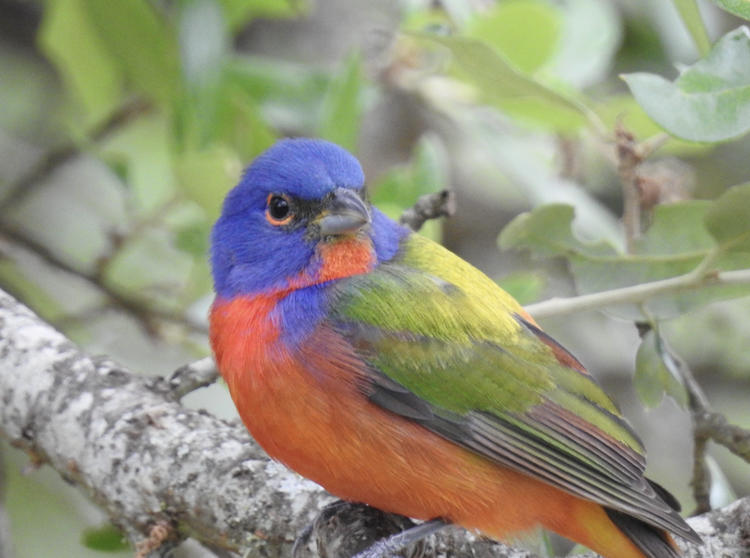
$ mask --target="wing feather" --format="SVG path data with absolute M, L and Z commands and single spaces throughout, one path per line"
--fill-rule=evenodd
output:
M 480 272 L 436 244 L 412 236 L 395 260 L 379 265 L 374 271 L 335 282 L 330 286 L 333 303 L 327 325 L 347 339 L 369 368 L 362 388 L 371 401 L 489 459 L 554 485 L 561 489 L 632 516 L 696 542 L 700 539 L 644 477 L 645 461 L 643 446 L 618 410 L 576 358 L 523 317 L 523 308 Z

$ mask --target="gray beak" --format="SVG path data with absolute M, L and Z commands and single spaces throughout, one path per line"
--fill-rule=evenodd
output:
M 354 233 L 371 222 L 371 216 L 366 204 L 355 191 L 345 188 L 338 188 L 332 192 L 319 217 L 316 221 L 319 226 L 321 236 L 338 235 Z

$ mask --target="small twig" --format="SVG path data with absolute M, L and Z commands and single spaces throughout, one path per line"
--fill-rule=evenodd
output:
M 666 134 L 660 134 L 643 142 L 637 142 L 635 136 L 623 127 L 622 121 L 618 121 L 615 128 L 615 150 L 617 170 L 621 182 L 623 194 L 623 222 L 625 230 L 626 249 L 627 253 L 633 253 L 635 249 L 635 242 L 641 234 L 641 201 L 642 195 L 639 172 L 639 167 L 643 161 L 664 144 L 670 137 Z
M 456 208 L 455 195 L 451 190 L 442 190 L 442 191 L 421 196 L 413 206 L 405 210 L 400 218 L 400 223 L 407 226 L 417 232 L 424 224 L 427 220 L 447 216 L 452 216 L 455 212 Z
M 62 165 L 77 156 L 80 152 L 79 145 L 71 142 L 54 149 L 45 154 L 34 167 L 8 187 L 5 197 L 0 202 L 0 214 L 32 192 L 35 185 L 40 183 Z M 151 107 L 149 102 L 141 98 L 137 98 L 127 102 L 115 110 L 111 115 L 92 130 L 87 136 L 89 142 L 99 142 L 134 119 L 148 111 Z
M 189 393 L 198 389 L 212 384 L 218 379 L 219 375 L 214 360 L 210 356 L 182 366 L 176 370 L 167 378 L 163 379 L 159 378 L 160 384 L 159 388 L 154 387 L 161 390 L 173 400 L 179 400 Z
M 701 514 L 711 509 L 710 497 L 711 479 L 706 463 L 706 457 L 708 441 L 713 441 L 723 446 L 750 464 L 750 431 L 729 423 L 724 415 L 712 410 L 708 398 L 685 361 L 672 351 L 662 338 L 662 351 L 672 362 L 666 364 L 679 375 L 688 394 L 688 404 L 693 424 L 694 448 L 693 476 L 691 482 L 697 506 L 694 514 Z
M 632 303 L 641 303 L 655 297 L 703 287 L 707 285 L 723 285 L 750 284 L 750 269 L 716 272 L 699 265 L 700 268 L 680 276 L 601 292 L 565 298 L 554 298 L 526 306 L 526 310 L 536 319 L 599 309 L 617 304 Z
M 710 403 L 702 388 L 695 378 L 689 366 L 664 343 L 663 350 L 671 356 L 675 371 L 681 378 L 688 395 L 688 405 L 690 410 L 693 427 L 694 446 L 693 457 L 693 475 L 690 483 L 693 489 L 693 495 L 696 502 L 695 514 L 705 513 L 711 509 L 710 499 L 711 477 L 706 462 L 706 458 L 709 440 L 712 436 L 702 425 L 704 415 L 710 412 Z
M 626 249 L 627 253 L 633 253 L 635 248 L 634 244 L 641 232 L 640 217 L 640 207 L 637 184 L 637 167 L 642 161 L 637 142 L 632 134 L 624 129 L 622 123 L 618 122 L 615 131 L 617 163 L 617 168 L 622 187 L 623 197 L 623 222 L 625 230 Z
M 641 233 L 641 193 L 638 169 L 642 162 L 663 144 L 669 137 L 664 133 L 641 143 L 637 142 L 633 134 L 624 128 L 622 122 L 618 121 L 615 128 L 616 156 L 617 168 L 623 190 L 623 222 L 625 230 L 626 249 L 627 253 L 633 253 L 635 249 L 635 242 Z
M 710 499 L 711 477 L 706 461 L 709 437 L 703 434 L 699 434 L 694 421 L 693 426 L 694 447 L 693 452 L 693 466 L 692 477 L 690 482 L 693 492 L 693 496 L 696 502 L 696 506 L 693 515 L 705 513 L 711 509 Z

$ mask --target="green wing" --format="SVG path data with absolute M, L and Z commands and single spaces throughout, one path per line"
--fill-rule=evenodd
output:
M 695 541 L 697 537 L 643 476 L 645 465 L 643 446 L 609 398 L 573 356 L 526 319 L 519 304 L 478 270 L 438 245 L 416 234 L 406 239 L 398 256 L 367 274 L 347 278 L 330 287 L 336 304 L 332 305 L 328 324 L 347 338 L 368 366 L 369 382 L 365 389 L 372 402 L 414 421 L 456 443 L 490 459 L 540 479 L 569 492 L 639 518 L 648 523 Z

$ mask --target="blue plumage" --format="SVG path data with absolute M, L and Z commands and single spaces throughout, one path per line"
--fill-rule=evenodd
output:
M 283 139 L 258 157 L 246 171 L 238 185 L 227 195 L 221 215 L 212 232 L 211 262 L 217 294 L 224 299 L 230 299 L 246 293 L 268 291 L 281 287 L 291 278 L 303 272 L 314 273 L 317 264 L 315 257 L 315 243 L 306 237 L 304 226 L 294 230 L 286 230 L 267 222 L 266 211 L 269 195 L 285 193 L 302 200 L 320 200 L 337 188 L 360 190 L 364 187 L 364 176 L 359 162 L 343 148 L 327 141 L 307 139 Z M 373 210 L 373 226 L 369 229 L 379 262 L 387 261 L 396 254 L 400 240 L 409 232 L 378 211 Z

